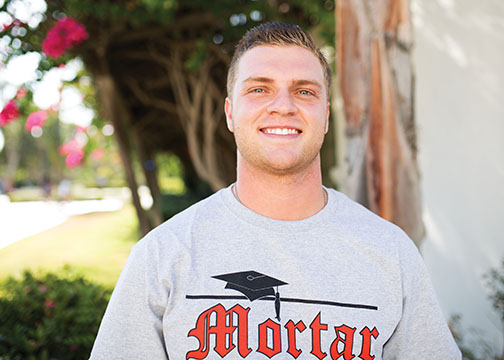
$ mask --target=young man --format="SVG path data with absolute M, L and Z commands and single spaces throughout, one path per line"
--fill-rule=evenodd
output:
M 238 44 L 228 75 L 228 97 L 225 104 L 228 127 L 235 135 L 238 151 L 237 182 L 191 207 L 160 226 L 135 245 L 113 293 L 94 346 L 91 359 L 266 359 L 275 356 L 279 359 L 461 359 L 460 355 L 441 313 L 422 260 L 412 241 L 399 229 L 337 192 L 322 186 L 319 151 L 328 128 L 330 71 L 326 61 L 307 33 L 294 25 L 268 23 L 250 30 Z

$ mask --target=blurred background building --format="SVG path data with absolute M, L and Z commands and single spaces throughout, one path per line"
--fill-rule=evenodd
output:
M 498 349 L 502 349 L 502 325 L 500 317 L 491 307 L 482 276 L 489 268 L 498 266 L 504 253 L 504 237 L 502 229 L 504 214 L 504 68 L 504 2 L 497 0 L 444 0 L 428 1 L 412 0 L 412 9 L 415 32 L 416 109 L 419 143 L 419 160 L 422 177 L 421 182 L 424 204 L 424 220 L 428 236 L 422 246 L 422 251 L 445 314 L 461 314 L 464 326 L 475 328 L 480 336 Z

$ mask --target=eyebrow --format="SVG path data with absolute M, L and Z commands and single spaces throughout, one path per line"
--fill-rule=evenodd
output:
M 274 81 L 273 79 L 266 77 L 250 77 L 246 79 L 242 82 L 245 83 L 259 82 L 264 83 L 273 83 Z
M 310 86 L 314 86 L 320 89 L 322 89 L 322 85 L 317 81 L 313 80 L 306 80 L 300 79 L 302 80 L 294 80 L 293 83 L 294 84 L 298 86 L 304 86 L 308 85 Z
M 301 79 L 298 80 L 294 80 L 293 79 L 292 84 L 298 86 L 308 86 L 306 85 L 314 86 L 320 89 L 322 89 L 322 85 L 317 81 L 313 80 Z M 245 83 L 252 83 L 256 82 L 261 83 L 274 83 L 274 81 L 272 78 L 264 77 L 249 77 L 242 82 Z

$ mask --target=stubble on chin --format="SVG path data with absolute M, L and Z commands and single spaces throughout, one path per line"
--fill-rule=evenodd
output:
M 249 171 L 260 173 L 278 178 L 285 178 L 302 175 L 312 168 L 320 168 L 320 151 L 323 141 L 316 144 L 312 149 L 306 150 L 293 159 L 288 159 L 289 156 L 285 156 L 272 154 L 269 155 L 261 154 L 261 150 L 251 147 L 240 139 L 235 136 L 235 140 L 237 145 L 237 153 L 238 167 L 245 167 Z

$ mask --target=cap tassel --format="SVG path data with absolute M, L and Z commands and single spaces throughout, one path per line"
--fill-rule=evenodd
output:
M 279 321 L 281 321 L 280 316 L 280 295 L 277 287 L 277 290 L 275 296 L 275 301 L 276 319 Z

